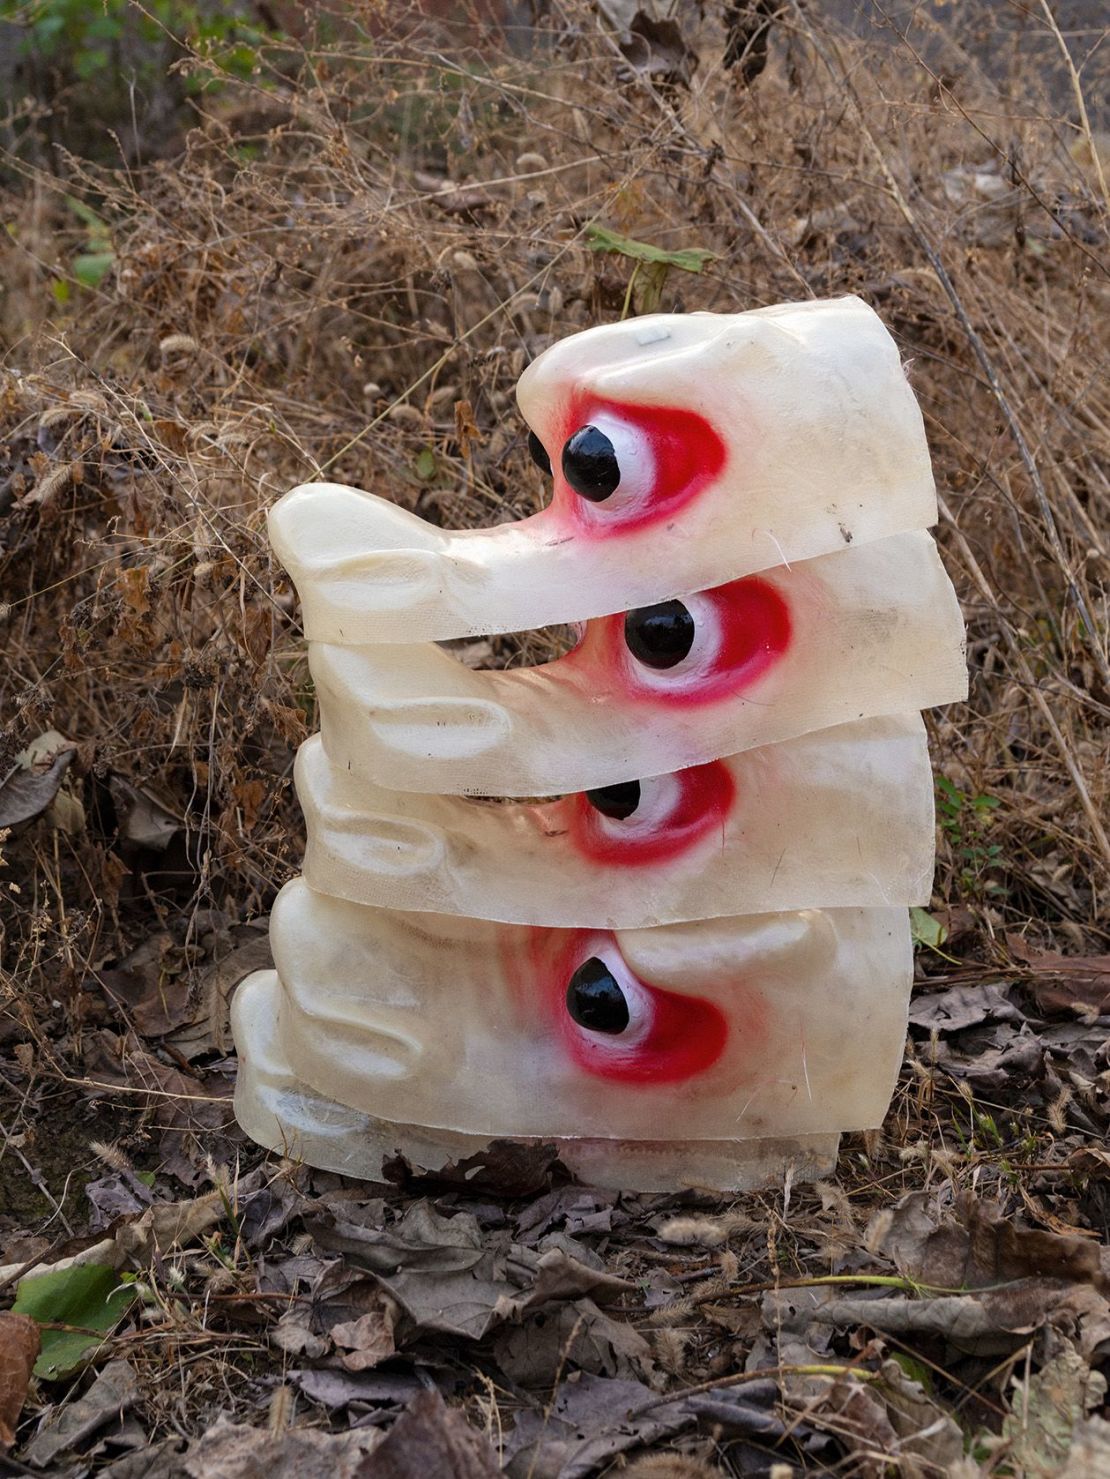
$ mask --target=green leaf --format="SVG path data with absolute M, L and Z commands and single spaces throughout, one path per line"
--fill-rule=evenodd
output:
M 39 1378 L 52 1381 L 67 1378 L 82 1367 L 124 1316 L 137 1295 L 130 1278 L 109 1267 L 90 1264 L 23 1278 L 20 1282 L 13 1310 L 31 1317 L 44 1325 L 62 1325 L 77 1327 L 69 1330 L 43 1329 L 41 1352 L 33 1373 Z
M 939 949 L 947 937 L 947 930 L 941 922 L 922 908 L 913 906 L 910 910 L 911 936 L 915 944 L 920 944 L 932 949 Z
M 69 301 L 71 294 L 70 286 L 67 280 L 61 279 L 54 279 L 51 284 L 51 290 L 54 300 L 60 304 L 64 304 Z
M 919 1383 L 927 1394 L 932 1394 L 934 1389 L 933 1375 L 929 1368 L 910 1354 L 901 1352 L 891 1352 L 892 1358 L 908 1378 Z
M 600 225 L 591 225 L 586 228 L 586 237 L 591 250 L 619 255 L 644 263 L 675 267 L 693 273 L 700 273 L 708 261 L 715 259 L 719 255 L 707 249 L 691 248 L 670 251 L 624 236 Z
M 115 258 L 113 250 L 81 254 L 74 258 L 73 266 L 74 274 L 80 283 L 89 288 L 96 288 L 114 264 Z
M 421 450 L 416 459 L 415 468 L 416 475 L 421 481 L 429 482 L 435 477 L 437 469 L 437 462 L 434 451 L 430 447 L 426 447 Z
M 85 203 L 68 194 L 65 198 L 66 204 L 76 217 L 89 229 L 90 235 L 96 234 L 106 239 L 110 234 L 110 229 L 106 221 L 95 211 Z

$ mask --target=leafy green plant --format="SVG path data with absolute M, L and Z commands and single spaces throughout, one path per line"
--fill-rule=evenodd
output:
M 979 897 L 1004 891 L 1001 882 L 985 876 L 1001 857 L 1001 845 L 990 840 L 991 819 L 1002 803 L 1000 798 L 984 793 L 969 795 L 942 774 L 936 777 L 937 815 L 941 830 L 950 848 L 962 891 L 967 895 Z
M 158 61 L 165 41 L 179 38 L 210 54 L 217 53 L 221 67 L 233 75 L 248 76 L 256 60 L 250 41 L 261 34 L 233 9 L 195 4 L 179 5 L 170 0 L 147 0 L 141 8 L 130 0 L 102 0 L 98 5 L 79 0 L 0 0 L 0 18 L 23 29 L 21 51 L 68 65 L 79 80 L 94 80 L 116 67 L 120 47 L 127 43 L 137 44 L 148 60 Z
M 128 1311 L 137 1296 L 131 1278 L 110 1267 L 88 1264 L 26 1277 L 20 1283 L 12 1310 L 32 1317 L 43 1326 L 41 1352 L 33 1370 L 37 1377 L 53 1381 L 65 1379 L 81 1368 Z
M 622 235 L 608 228 L 596 224 L 586 227 L 586 238 L 591 251 L 622 256 L 636 263 L 630 278 L 621 317 L 627 316 L 638 277 L 643 273 L 644 283 L 639 306 L 642 313 L 658 311 L 669 270 L 673 268 L 699 275 L 708 261 L 714 260 L 717 254 L 704 248 L 687 248 L 669 251 Z

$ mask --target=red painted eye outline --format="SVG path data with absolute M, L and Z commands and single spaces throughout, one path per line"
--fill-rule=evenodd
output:
M 563 661 L 591 668 L 629 698 L 668 706 L 689 707 L 721 701 L 747 689 L 784 658 L 792 642 L 791 611 L 778 589 L 761 577 L 749 577 L 681 600 L 693 618 L 694 634 L 690 649 L 681 660 L 665 668 L 652 668 L 629 651 L 625 623 L 654 608 L 601 618 L 588 623 L 584 640 Z
M 560 957 L 549 989 L 562 1040 L 576 1066 L 592 1076 L 619 1083 L 653 1085 L 683 1082 L 707 1070 L 722 1056 L 728 1039 L 728 1022 L 719 1008 L 707 999 L 668 991 L 644 982 L 628 968 L 611 934 L 576 931 Z M 628 1008 L 628 1025 L 619 1033 L 592 1031 L 575 1021 L 567 1007 L 567 989 L 577 970 L 590 959 L 602 961 L 622 991 Z
M 559 445 L 546 449 L 554 470 L 554 495 L 549 512 L 569 523 L 578 532 L 604 537 L 627 533 L 673 516 L 719 477 L 728 459 L 725 444 L 708 421 L 695 413 L 684 409 L 584 398 L 576 401 L 553 437 Z M 614 491 L 596 500 L 576 492 L 562 469 L 563 451 L 574 436 L 589 425 L 595 427 L 611 444 L 621 476 Z
M 585 857 L 595 863 L 624 866 L 642 866 L 667 861 L 682 855 L 707 836 L 720 836 L 736 799 L 733 776 L 724 762 L 716 761 L 667 775 L 640 780 L 638 804 L 626 817 L 605 816 L 584 792 L 567 799 L 567 828 L 571 844 Z

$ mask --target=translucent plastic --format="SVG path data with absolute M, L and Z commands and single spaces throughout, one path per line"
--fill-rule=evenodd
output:
M 328 1100 L 385 1120 L 482 1135 L 649 1139 L 663 1126 L 672 1140 L 778 1138 L 869 1127 L 881 1122 L 900 1066 L 913 961 L 908 922 L 903 909 L 814 911 L 714 920 L 635 931 L 553 930 L 375 909 L 327 898 L 297 879 L 281 892 L 271 920 L 276 972 L 252 976 L 236 994 L 233 1017 L 236 1040 L 249 1068 L 253 1043 L 270 1040 L 284 1070 Z M 618 990 L 627 1017 L 620 1030 L 581 1025 L 582 975 L 600 971 Z
M 281 891 L 270 922 L 276 969 L 251 976 L 233 998 L 238 1120 L 259 1142 L 342 1173 L 379 1178 L 396 1151 L 429 1168 L 476 1152 L 492 1138 L 553 1141 L 570 1169 L 595 1184 L 651 1190 L 764 1187 L 783 1173 L 828 1175 L 840 1133 L 881 1123 L 900 1067 L 913 967 L 907 904 L 928 902 L 933 862 L 932 785 L 919 710 L 966 696 L 963 622 L 928 528 L 937 512 L 921 417 L 890 337 L 870 308 L 851 298 L 736 314 L 655 316 L 591 330 L 555 345 L 526 370 L 517 389 L 534 459 L 554 472 L 551 504 L 534 518 L 484 531 L 446 532 L 363 491 L 319 483 L 293 490 L 271 511 L 271 538 L 300 595 L 322 728 L 299 752 L 295 778 L 309 830 L 304 876 Z M 566 623 L 585 623 L 572 653 L 534 668 L 474 672 L 436 641 Z
M 922 419 L 890 335 L 869 306 L 851 297 L 762 309 L 738 315 L 656 315 L 591 329 L 554 344 L 526 370 L 517 387 L 521 412 L 548 455 L 553 471 L 553 501 L 536 517 L 486 530 L 444 531 L 368 492 L 332 484 L 305 484 L 283 497 L 269 515 L 272 544 L 298 588 L 308 640 L 344 644 L 436 640 L 585 620 L 700 590 L 761 571 L 935 523 L 936 501 Z M 563 447 L 587 424 L 606 434 L 621 474 L 618 486 L 599 501 L 576 492 L 563 470 Z
M 475 673 L 435 644 L 361 647 L 311 646 L 310 663 L 320 702 L 324 748 L 336 769 L 395 790 L 533 797 L 584 790 L 691 766 L 863 717 L 903 712 L 963 698 L 967 691 L 963 624 L 952 587 L 928 533 L 916 532 L 794 565 L 688 599 L 696 635 L 688 656 L 677 665 L 654 671 L 631 654 L 622 617 L 591 621 L 578 648 L 555 662 L 530 669 Z
M 348 1108 L 301 1081 L 289 1065 L 277 1033 L 280 986 L 275 972 L 260 972 L 245 983 L 237 1019 L 249 1037 L 249 1050 L 240 1060 L 235 1095 L 236 1119 L 252 1139 L 287 1157 L 342 1174 L 377 1181 L 388 1180 L 390 1163 L 401 1154 L 413 1165 L 433 1171 L 486 1150 L 492 1137 L 386 1119 L 365 1111 Z M 781 1182 L 787 1167 L 796 1180 L 814 1180 L 834 1173 L 840 1134 L 828 1131 L 813 1135 L 745 1140 L 620 1139 L 604 1136 L 510 1136 L 514 1141 L 554 1147 L 562 1163 L 586 1185 L 636 1191 L 673 1191 L 691 1187 L 729 1191 L 763 1189 Z
M 296 786 L 307 824 L 306 882 L 318 891 L 360 903 L 407 910 L 460 914 L 518 923 L 609 928 L 643 927 L 691 919 L 812 907 L 928 904 L 933 870 L 933 783 L 923 723 L 917 714 L 862 720 L 592 798 L 582 793 L 544 804 L 504 804 L 379 789 L 331 766 L 317 736 L 302 746 L 296 765 Z

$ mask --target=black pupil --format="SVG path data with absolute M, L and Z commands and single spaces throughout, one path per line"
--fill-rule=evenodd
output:
M 691 612 L 679 601 L 673 600 L 653 606 L 638 609 L 626 614 L 624 630 L 627 646 L 635 657 L 647 666 L 657 669 L 667 669 L 681 662 L 690 652 L 695 634 L 695 624 Z
M 551 475 L 552 469 L 550 459 L 542 443 L 533 431 L 529 430 L 528 439 L 528 451 L 533 462 L 547 475 Z
M 582 964 L 571 977 L 566 996 L 567 1009 L 573 1020 L 587 1030 L 610 1034 L 620 1034 L 628 1025 L 630 1017 L 627 1001 L 621 988 L 604 962 L 600 958 L 592 957 Z
M 586 425 L 574 433 L 565 444 L 562 455 L 562 471 L 569 485 L 578 495 L 595 502 L 603 501 L 615 491 L 620 481 L 620 470 L 612 442 L 600 429 L 592 425 Z
M 613 819 L 624 820 L 635 812 L 640 802 L 641 788 L 639 780 L 593 789 L 586 792 L 588 803 L 605 816 Z

